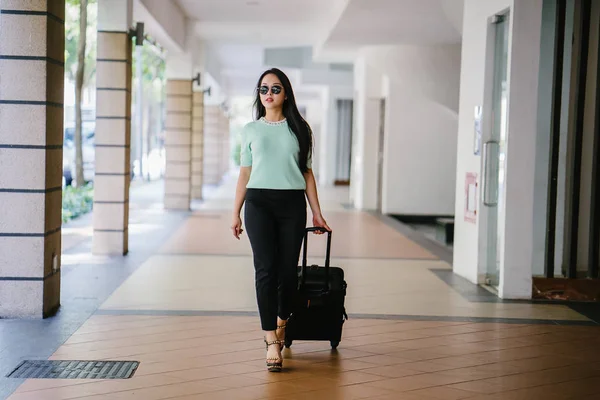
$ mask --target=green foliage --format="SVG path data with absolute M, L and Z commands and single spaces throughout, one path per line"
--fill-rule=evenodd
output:
M 140 146 L 138 120 L 139 105 L 141 101 L 142 134 L 144 138 L 144 151 L 148 151 L 160 145 L 160 137 L 164 128 L 164 115 L 166 75 L 166 55 L 163 49 L 153 43 L 151 38 L 146 37 L 144 45 L 139 48 L 133 45 L 132 72 L 133 77 L 132 118 L 132 156 L 138 154 Z M 141 100 L 139 96 L 140 83 L 137 75 L 138 55 L 142 56 L 140 60 L 142 65 L 141 75 Z
M 68 79 L 74 81 L 77 65 L 77 49 L 79 37 L 79 32 L 80 0 L 66 0 L 65 39 L 65 73 Z M 84 81 L 84 87 L 90 84 L 95 76 L 96 68 L 97 40 L 97 0 L 88 0 L 87 32 Z
M 93 186 L 90 184 L 80 187 L 68 186 L 62 190 L 62 222 L 65 223 L 72 219 L 76 218 L 91 211 L 93 204 Z
M 156 80 L 163 81 L 165 80 L 166 65 L 164 52 L 158 47 L 153 44 L 149 41 L 145 40 L 141 50 L 142 66 L 142 80 L 153 85 Z M 134 78 L 137 77 L 137 52 L 134 44 L 134 48 L 132 62 L 132 73 Z

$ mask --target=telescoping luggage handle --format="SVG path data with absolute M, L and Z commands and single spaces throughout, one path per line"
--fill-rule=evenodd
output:
M 301 285 L 305 284 L 306 271 L 307 263 L 307 255 L 308 233 L 321 231 L 319 232 L 327 233 L 327 242 L 325 264 L 325 290 L 328 290 L 329 286 L 329 272 L 330 262 L 331 242 L 332 232 L 325 228 L 319 227 L 309 227 L 311 228 L 306 228 L 304 240 L 303 251 L 303 256 L 301 272 Z

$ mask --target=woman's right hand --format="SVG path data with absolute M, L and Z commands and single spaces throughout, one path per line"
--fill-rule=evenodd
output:
M 240 236 L 243 232 L 241 219 L 239 215 L 235 215 L 233 218 L 231 227 L 233 234 L 236 239 L 240 240 Z

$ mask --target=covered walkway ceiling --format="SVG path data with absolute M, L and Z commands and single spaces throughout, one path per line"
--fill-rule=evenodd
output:
M 309 46 L 315 43 L 328 28 L 331 10 L 336 1 L 311 0 L 211 0 L 177 0 L 181 7 L 189 17 L 194 20 L 195 32 L 204 40 L 215 43 L 260 45 L 271 47 L 288 47 Z
M 134 19 L 146 21 L 147 29 L 168 51 L 180 52 L 195 46 L 200 47 L 207 63 L 220 72 L 217 78 L 230 94 L 248 93 L 254 83 L 249 81 L 249 77 L 254 78 L 272 60 L 266 60 L 266 52 L 275 49 L 298 50 L 297 59 L 301 59 L 309 48 L 310 68 L 315 68 L 315 63 L 352 63 L 359 49 L 365 46 L 398 44 L 434 44 L 459 43 L 461 39 L 463 0 L 253 0 L 136 0 Z M 305 60 L 297 65 L 285 65 L 289 69 L 303 70 L 307 68 Z
M 452 44 L 461 42 L 463 0 L 351 0 L 346 2 L 345 6 L 336 21 L 331 21 L 332 25 L 326 37 L 322 39 L 321 45 L 318 53 L 319 58 L 330 61 L 352 61 L 358 49 L 365 46 L 382 45 L 399 45 L 408 44 L 421 45 Z

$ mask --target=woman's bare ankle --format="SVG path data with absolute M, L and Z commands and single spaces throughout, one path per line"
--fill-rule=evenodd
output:
M 277 337 L 278 340 L 283 341 L 285 340 L 285 328 L 287 323 L 287 319 L 285 320 L 284 320 L 279 317 L 277 319 L 277 327 L 276 331 Z M 283 344 L 282 342 L 281 347 L 283 350 Z
M 278 340 L 277 335 L 275 330 L 271 331 L 264 331 L 265 335 L 265 339 L 269 342 L 275 341 Z

